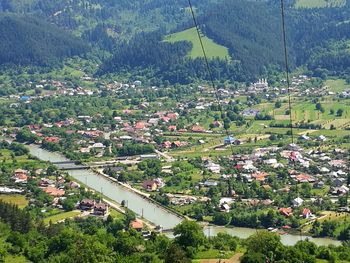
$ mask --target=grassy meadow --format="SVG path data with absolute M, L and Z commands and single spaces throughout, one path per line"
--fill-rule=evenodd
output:
M 192 59 L 193 58 L 203 57 L 203 53 L 200 44 L 197 33 L 194 27 L 177 33 L 171 34 L 166 37 L 165 41 L 173 43 L 180 41 L 188 41 L 192 43 L 193 47 L 189 55 Z M 207 37 L 202 35 L 202 40 L 208 57 L 213 58 L 218 57 L 222 59 L 230 59 L 228 48 L 225 47 L 216 43 L 211 39 Z

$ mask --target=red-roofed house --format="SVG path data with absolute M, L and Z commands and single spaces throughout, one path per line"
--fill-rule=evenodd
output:
M 51 196 L 58 197 L 64 196 L 65 192 L 65 190 L 61 189 L 59 189 L 55 187 L 47 186 L 49 187 L 47 187 L 43 189 L 47 194 Z
M 46 136 L 45 141 L 52 143 L 57 143 L 61 140 L 60 139 L 59 137 L 51 136 L 52 137 L 47 137 Z
M 130 223 L 130 227 L 135 230 L 138 231 L 142 231 L 143 227 L 144 227 L 142 222 L 141 221 L 136 219 L 137 220 L 135 220 L 131 222 Z
M 28 177 L 28 172 L 26 170 L 18 169 L 14 171 L 16 172 L 15 173 L 13 177 L 12 178 L 15 182 L 16 183 L 27 183 Z
M 163 147 L 166 148 L 171 148 L 172 144 L 170 141 L 164 141 L 162 144 Z
M 174 121 L 175 119 L 176 121 L 178 117 L 178 113 L 169 113 L 165 116 Z
M 291 216 L 293 213 L 293 211 L 291 207 L 287 207 L 289 208 L 280 208 L 279 210 L 280 214 L 281 214 L 287 217 Z
M 254 173 L 252 174 L 252 178 L 253 178 L 258 181 L 264 181 L 268 175 L 267 173 L 263 172 L 256 172 L 258 173 Z
M 205 131 L 206 130 L 202 127 L 198 125 L 194 125 L 191 129 L 192 132 L 201 133 Z
M 137 122 L 135 125 L 135 129 L 140 130 L 141 130 L 146 128 L 146 124 L 143 122 Z
M 168 127 L 168 131 L 172 132 L 176 131 L 177 127 L 174 125 L 172 125 Z
M 162 118 L 161 116 L 161 120 L 164 122 L 168 123 L 171 119 L 169 117 L 163 116 Z
M 310 209 L 306 208 L 304 208 L 302 214 L 303 217 L 305 218 L 309 218 L 312 214 Z

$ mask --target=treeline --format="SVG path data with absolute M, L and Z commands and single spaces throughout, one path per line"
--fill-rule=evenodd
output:
M 113 57 L 105 62 L 101 68 L 99 74 L 105 74 L 113 72 L 133 72 L 133 70 L 145 70 L 145 74 L 151 77 L 172 83 L 188 84 L 197 79 L 211 80 L 209 74 L 206 68 L 205 62 L 203 58 L 191 59 L 186 56 L 192 48 L 192 43 L 185 41 L 170 43 L 162 41 L 164 31 L 156 31 L 158 32 L 140 33 L 128 42 L 121 43 L 115 50 Z M 209 61 L 212 71 L 213 78 L 217 80 L 235 80 L 242 81 L 246 80 L 246 76 L 242 69 L 241 64 L 237 62 L 218 59 L 214 59 Z
M 5 64 L 27 66 L 25 65 L 44 66 L 53 66 L 60 63 L 63 58 L 82 54 L 87 51 L 87 47 L 81 40 L 46 22 L 32 17 L 6 14 L 7 15 L 0 15 L 0 64 Z
M 47 227 L 39 223 L 28 233 L 11 231 L 8 224 L 0 222 L 2 243 L 1 247 L 0 260 L 4 261 L 5 256 L 11 258 L 20 256 L 32 262 L 65 262 L 69 263 L 84 262 L 97 263 L 101 262 L 140 263 L 162 262 L 167 263 L 190 263 L 192 258 L 206 252 L 215 253 L 221 257 L 225 251 L 229 255 L 237 253 L 238 248 L 244 249 L 245 253 L 239 260 L 243 263 L 290 262 L 300 262 L 317 263 L 320 259 L 333 262 L 350 260 L 349 242 L 345 242 L 339 246 L 318 246 L 307 240 L 298 242 L 293 246 L 284 246 L 278 234 L 265 231 L 259 231 L 244 241 L 221 232 L 216 236 L 208 238 L 204 235 L 202 228 L 193 221 L 186 220 L 174 228 L 175 238 L 170 239 L 164 235 L 151 234 L 147 240 L 139 233 L 129 228 L 129 223 L 136 218 L 129 210 L 123 218 L 115 219 L 109 216 L 105 221 L 95 217 L 81 218 L 54 225 L 51 224 Z
M 31 218 L 29 213 L 24 211 L 20 209 L 15 205 L 14 204 L 6 203 L 1 200 L 0 201 L 0 218 L 1 220 L 9 225 L 12 231 L 17 231 L 23 233 L 27 233 L 31 230 L 32 226 Z
M 0 141 L 0 149 L 5 149 L 13 151 L 14 155 L 17 156 L 21 156 L 29 153 L 29 151 L 26 147 L 21 144 L 15 143 L 16 142 L 10 143 L 9 143 L 6 141 Z

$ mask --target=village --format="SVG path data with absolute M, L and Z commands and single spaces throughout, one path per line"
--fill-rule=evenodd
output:
M 47 150 L 59 152 L 75 162 L 114 179 L 130 188 L 187 217 L 213 224 L 275 229 L 286 231 L 298 230 L 320 237 L 326 217 L 338 216 L 342 218 L 349 212 L 348 199 L 350 179 L 348 175 L 348 151 L 342 143 L 350 134 L 347 129 L 347 109 L 330 109 L 331 101 L 345 95 L 341 93 L 330 92 L 328 86 L 318 90 L 310 85 L 315 80 L 303 75 L 293 77 L 291 90 L 296 110 L 291 113 L 295 128 L 292 135 L 289 131 L 286 96 L 288 92 L 281 83 L 280 87 L 270 87 L 266 79 L 261 79 L 247 87 L 232 89 L 220 88 L 220 102 L 225 109 L 226 116 L 221 116 L 212 91 L 205 86 L 191 87 L 179 98 L 167 96 L 173 92 L 172 87 L 164 91 L 156 87 L 143 87 L 141 80 L 130 84 L 110 83 L 101 91 L 79 88 L 67 88 L 65 83 L 57 81 L 41 81 L 34 87 L 45 90 L 45 85 L 55 86 L 55 90 L 40 95 L 8 97 L 12 101 L 9 108 L 14 115 L 7 115 L 8 121 L 15 122 L 15 115 L 24 107 L 31 112 L 30 123 L 21 122 L 14 128 L 3 127 L 3 136 L 21 143 L 35 144 Z M 65 176 L 52 174 L 39 170 L 28 171 L 22 167 L 12 171 L 11 181 L 0 188 L 2 193 L 24 194 L 28 192 L 27 182 L 34 180 L 37 188 L 51 198 L 44 204 L 59 210 L 80 212 L 69 214 L 74 217 L 91 215 L 108 218 L 110 207 L 98 194 L 81 195 L 81 182 L 66 181 Z M 302 106 L 304 95 L 322 97 L 311 106 Z M 67 113 L 57 115 L 55 107 L 66 107 Z M 335 237 L 342 224 L 338 224 L 328 236 Z M 80 108 L 74 107 L 75 98 L 81 99 Z M 322 111 L 314 107 L 318 102 L 326 109 Z M 321 223 L 321 231 L 312 226 L 315 222 Z M 141 224 L 138 220 L 133 227 L 140 229 Z M 115 100 L 105 97 L 104 93 L 114 96 Z M 45 113 L 35 110 L 45 106 Z M 153 96 L 159 99 L 146 99 Z

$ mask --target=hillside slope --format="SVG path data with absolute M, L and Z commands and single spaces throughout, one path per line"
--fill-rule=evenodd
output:
M 81 54 L 88 49 L 87 47 L 83 42 L 58 28 L 50 24 L 31 17 L 25 16 L 10 15 L 0 15 L 0 64 L 30 65 L 45 66 L 49 65 L 62 59 L 63 58 Z

